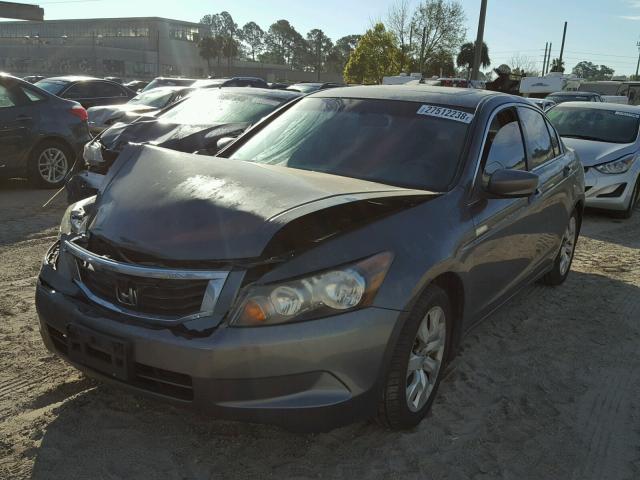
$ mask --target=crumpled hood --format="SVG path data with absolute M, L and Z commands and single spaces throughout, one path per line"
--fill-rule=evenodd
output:
M 169 123 L 153 118 L 143 117 L 128 125 L 115 125 L 104 132 L 100 138 L 102 145 L 109 150 L 119 152 L 129 143 L 147 143 L 187 153 L 191 153 L 208 148 L 215 147 L 218 139 L 227 136 L 237 136 L 245 130 L 250 124 L 242 123 L 207 125 L 181 125 Z
M 584 167 L 589 167 L 615 160 L 624 156 L 636 152 L 635 144 L 619 144 L 563 137 L 563 141 L 565 145 L 575 150 Z
M 151 114 L 157 112 L 157 108 L 136 104 L 130 104 L 117 105 L 92 107 L 87 110 L 88 116 L 88 121 L 90 126 L 105 126 L 105 122 L 115 119 L 119 120 L 123 118 L 128 118 L 130 121 L 143 114 Z
M 88 233 L 118 248 L 156 258 L 177 261 L 246 259 L 260 257 L 275 235 L 288 225 L 296 225 L 296 236 L 305 237 L 308 231 L 314 230 L 312 242 L 335 234 L 339 216 L 353 224 L 374 220 L 394 211 L 437 196 L 430 192 L 406 189 L 355 179 L 276 166 L 261 165 L 231 159 L 185 154 L 150 146 L 128 146 L 110 171 L 106 185 L 96 201 L 96 211 Z M 326 225 L 318 226 L 314 218 L 315 213 L 348 206 L 367 201 L 367 208 L 330 215 Z M 298 222 L 302 218 L 309 219 L 308 227 Z

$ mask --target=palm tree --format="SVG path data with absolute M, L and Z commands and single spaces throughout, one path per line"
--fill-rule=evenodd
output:
M 469 42 L 462 45 L 459 53 L 456 59 L 457 67 L 464 67 L 468 69 L 471 69 L 473 65 L 475 53 L 475 42 Z M 481 58 L 481 64 L 482 68 L 487 68 L 491 62 L 489 56 L 489 52 L 488 47 L 484 41 L 482 45 Z
M 565 62 L 559 60 L 561 59 L 557 58 L 552 61 L 551 68 L 550 72 L 558 72 L 563 73 L 565 70 L 564 66 Z

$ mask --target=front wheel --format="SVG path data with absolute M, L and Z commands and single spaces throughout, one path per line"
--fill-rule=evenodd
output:
M 564 283 L 569 274 L 574 256 L 578 235 L 578 218 L 575 210 L 570 219 L 563 235 L 560 251 L 554 261 L 552 270 L 541 279 L 543 283 L 550 286 L 557 286 Z
M 640 176 L 636 182 L 633 190 L 631 196 L 629 205 L 627 209 L 619 215 L 622 218 L 627 219 L 631 218 L 635 209 L 640 202 Z
M 391 363 L 379 402 L 378 421 L 388 427 L 396 429 L 410 428 L 418 424 L 428 412 L 435 398 L 449 351 L 453 319 L 449 300 L 445 292 L 437 286 L 430 286 L 426 290 L 407 319 L 393 354 Z
M 73 164 L 73 157 L 68 147 L 55 141 L 46 142 L 34 149 L 31 156 L 29 168 L 29 176 L 32 183 L 36 186 L 42 188 L 58 188 L 62 186 Z

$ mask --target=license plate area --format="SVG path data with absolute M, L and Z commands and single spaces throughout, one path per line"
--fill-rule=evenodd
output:
M 70 323 L 67 327 L 68 358 L 73 362 L 93 369 L 110 377 L 125 381 L 129 380 L 130 365 L 132 348 L 130 343 L 116 337 L 94 331 L 85 327 Z

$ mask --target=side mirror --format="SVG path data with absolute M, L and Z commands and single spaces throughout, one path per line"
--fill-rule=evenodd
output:
M 499 169 L 490 176 L 487 191 L 495 196 L 508 198 L 527 197 L 533 195 L 537 190 L 539 183 L 539 177 L 535 174 L 531 172 L 519 170 Z
M 234 137 L 221 137 L 217 142 L 216 147 L 217 145 L 217 150 L 220 151 L 231 143 L 237 139 Z

